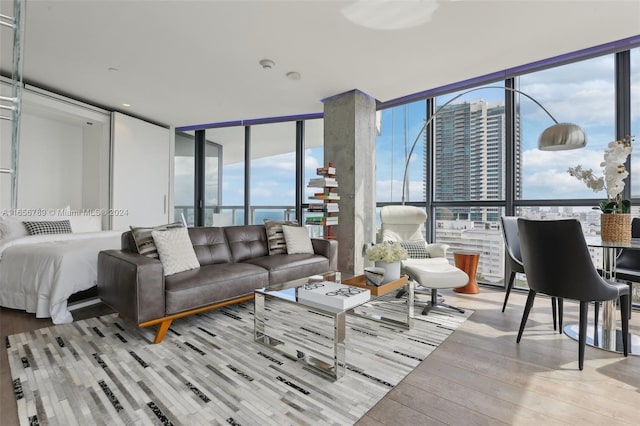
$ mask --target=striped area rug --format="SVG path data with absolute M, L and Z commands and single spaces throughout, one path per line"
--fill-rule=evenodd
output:
M 147 424 L 202 425 L 226 424 L 239 425 L 352 425 L 425 358 L 470 315 L 434 309 L 429 315 L 417 317 L 413 329 L 406 330 L 355 316 L 347 316 L 346 349 L 347 372 L 339 381 L 333 381 L 253 340 L 253 303 L 244 303 L 175 321 L 161 345 L 151 344 L 155 330 L 138 328 L 114 314 L 9 336 L 6 343 L 19 416 L 21 424 L 62 425 L 140 425 Z M 330 360 L 333 323 L 331 319 L 298 306 L 267 300 L 267 333 L 285 341 L 295 343 L 307 353 Z M 402 301 L 388 298 L 385 309 L 401 308 Z

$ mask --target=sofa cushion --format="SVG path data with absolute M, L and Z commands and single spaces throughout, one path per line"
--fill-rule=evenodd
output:
M 163 271 L 165 276 L 170 275 L 199 267 L 200 265 L 190 240 L 188 230 L 182 227 L 172 229 L 152 231 L 152 236 L 163 266 Z
M 309 234 L 309 230 L 305 227 L 283 225 L 282 227 L 286 243 L 286 249 L 288 254 L 313 254 L 314 251 Z
M 268 244 L 269 255 L 282 254 L 287 254 L 287 248 L 285 236 L 283 230 L 283 225 L 297 226 L 297 221 L 281 221 L 265 219 L 264 223 Z
M 243 226 L 234 226 L 224 227 L 225 234 L 231 253 L 233 262 L 240 262 L 252 258 L 260 257 L 268 255 L 267 241 L 264 225 L 245 225 Z
M 259 266 L 243 263 L 238 264 L 224 264 L 206 265 L 199 268 L 179 273 L 165 277 L 166 313 L 168 315 L 252 294 L 255 289 L 268 287 L 268 272 Z
M 326 257 L 314 254 L 282 254 L 278 255 L 270 255 L 246 260 L 244 263 L 248 263 L 262 267 L 269 271 L 269 284 L 275 284 L 282 283 L 293 280 L 324 273 L 329 271 L 329 261 Z
M 200 227 L 196 228 L 189 228 L 189 235 L 200 265 L 204 265 L 224 263 L 231 263 L 232 259 L 231 253 L 225 235 L 223 228 L 219 227 Z

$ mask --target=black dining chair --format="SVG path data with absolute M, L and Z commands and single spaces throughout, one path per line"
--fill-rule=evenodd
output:
M 522 257 L 530 290 L 517 337 L 517 344 L 520 341 L 536 295 L 540 293 L 565 299 L 577 300 L 580 304 L 578 339 L 579 345 L 579 370 L 583 369 L 586 338 L 588 306 L 590 302 L 599 302 L 619 299 L 621 310 L 623 350 L 625 356 L 628 355 L 629 334 L 628 330 L 629 314 L 629 288 L 626 284 L 606 281 L 598 273 L 591 259 L 580 222 L 575 219 L 553 220 L 533 220 L 518 218 L 518 226 Z
M 502 308 L 502 312 L 504 312 L 512 289 L 515 281 L 516 273 L 525 273 L 524 266 L 522 262 L 518 233 L 517 216 L 502 216 L 501 219 L 502 230 L 508 266 L 510 273 L 509 279 Z M 558 329 L 562 334 L 562 325 L 563 309 L 562 300 L 558 300 L 554 297 L 551 298 L 552 306 L 553 324 L 554 330 Z M 559 312 L 559 327 L 556 327 L 557 321 L 556 312 Z

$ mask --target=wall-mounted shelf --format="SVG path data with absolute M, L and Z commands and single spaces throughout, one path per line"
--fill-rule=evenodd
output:
M 310 202 L 307 211 L 309 214 L 304 222 L 308 225 L 323 227 L 323 236 L 326 238 L 335 238 L 333 231 L 333 227 L 338 225 L 339 203 L 340 198 L 337 191 L 338 185 L 335 168 L 330 162 L 327 167 L 316 168 L 316 172 L 319 177 L 311 179 L 306 187 L 318 190 L 313 195 L 309 197 Z

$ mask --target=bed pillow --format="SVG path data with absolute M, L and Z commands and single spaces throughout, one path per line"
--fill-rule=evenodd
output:
M 297 221 L 280 221 L 265 219 L 264 222 L 268 244 L 269 255 L 283 254 L 287 254 L 287 247 L 283 232 L 283 225 L 297 226 Z
M 28 231 L 22 221 L 13 217 L 9 216 L 0 216 L 0 238 L 4 239 L 21 237 L 29 235 Z
M 157 230 L 159 231 L 164 230 L 183 227 L 182 222 L 174 222 L 174 223 L 162 225 L 154 227 L 136 227 L 130 226 L 136 247 L 139 254 L 154 258 L 159 258 L 159 256 L 152 235 L 152 231 Z
M 406 250 L 408 258 L 417 259 L 421 259 L 430 258 L 429 252 L 427 250 L 426 242 L 422 240 L 415 240 L 411 241 L 401 241 L 397 243 Z
M 308 230 L 306 227 L 296 226 L 291 226 L 283 225 L 282 227 L 284 236 L 286 243 L 286 249 L 288 254 L 313 254 L 314 252 Z
M 153 230 L 151 233 L 161 262 L 163 266 L 164 276 L 171 275 L 188 270 L 198 268 L 200 265 L 195 253 L 191 240 L 190 240 L 187 228 L 182 227 L 178 228 L 172 228 L 164 230 Z
M 39 221 L 35 222 L 29 221 L 24 221 L 23 223 L 29 235 L 56 234 L 72 233 L 71 226 L 69 220 L 61 220 L 59 221 Z
M 90 232 L 97 232 L 102 231 L 102 217 L 99 215 L 70 215 L 69 219 L 73 233 Z

